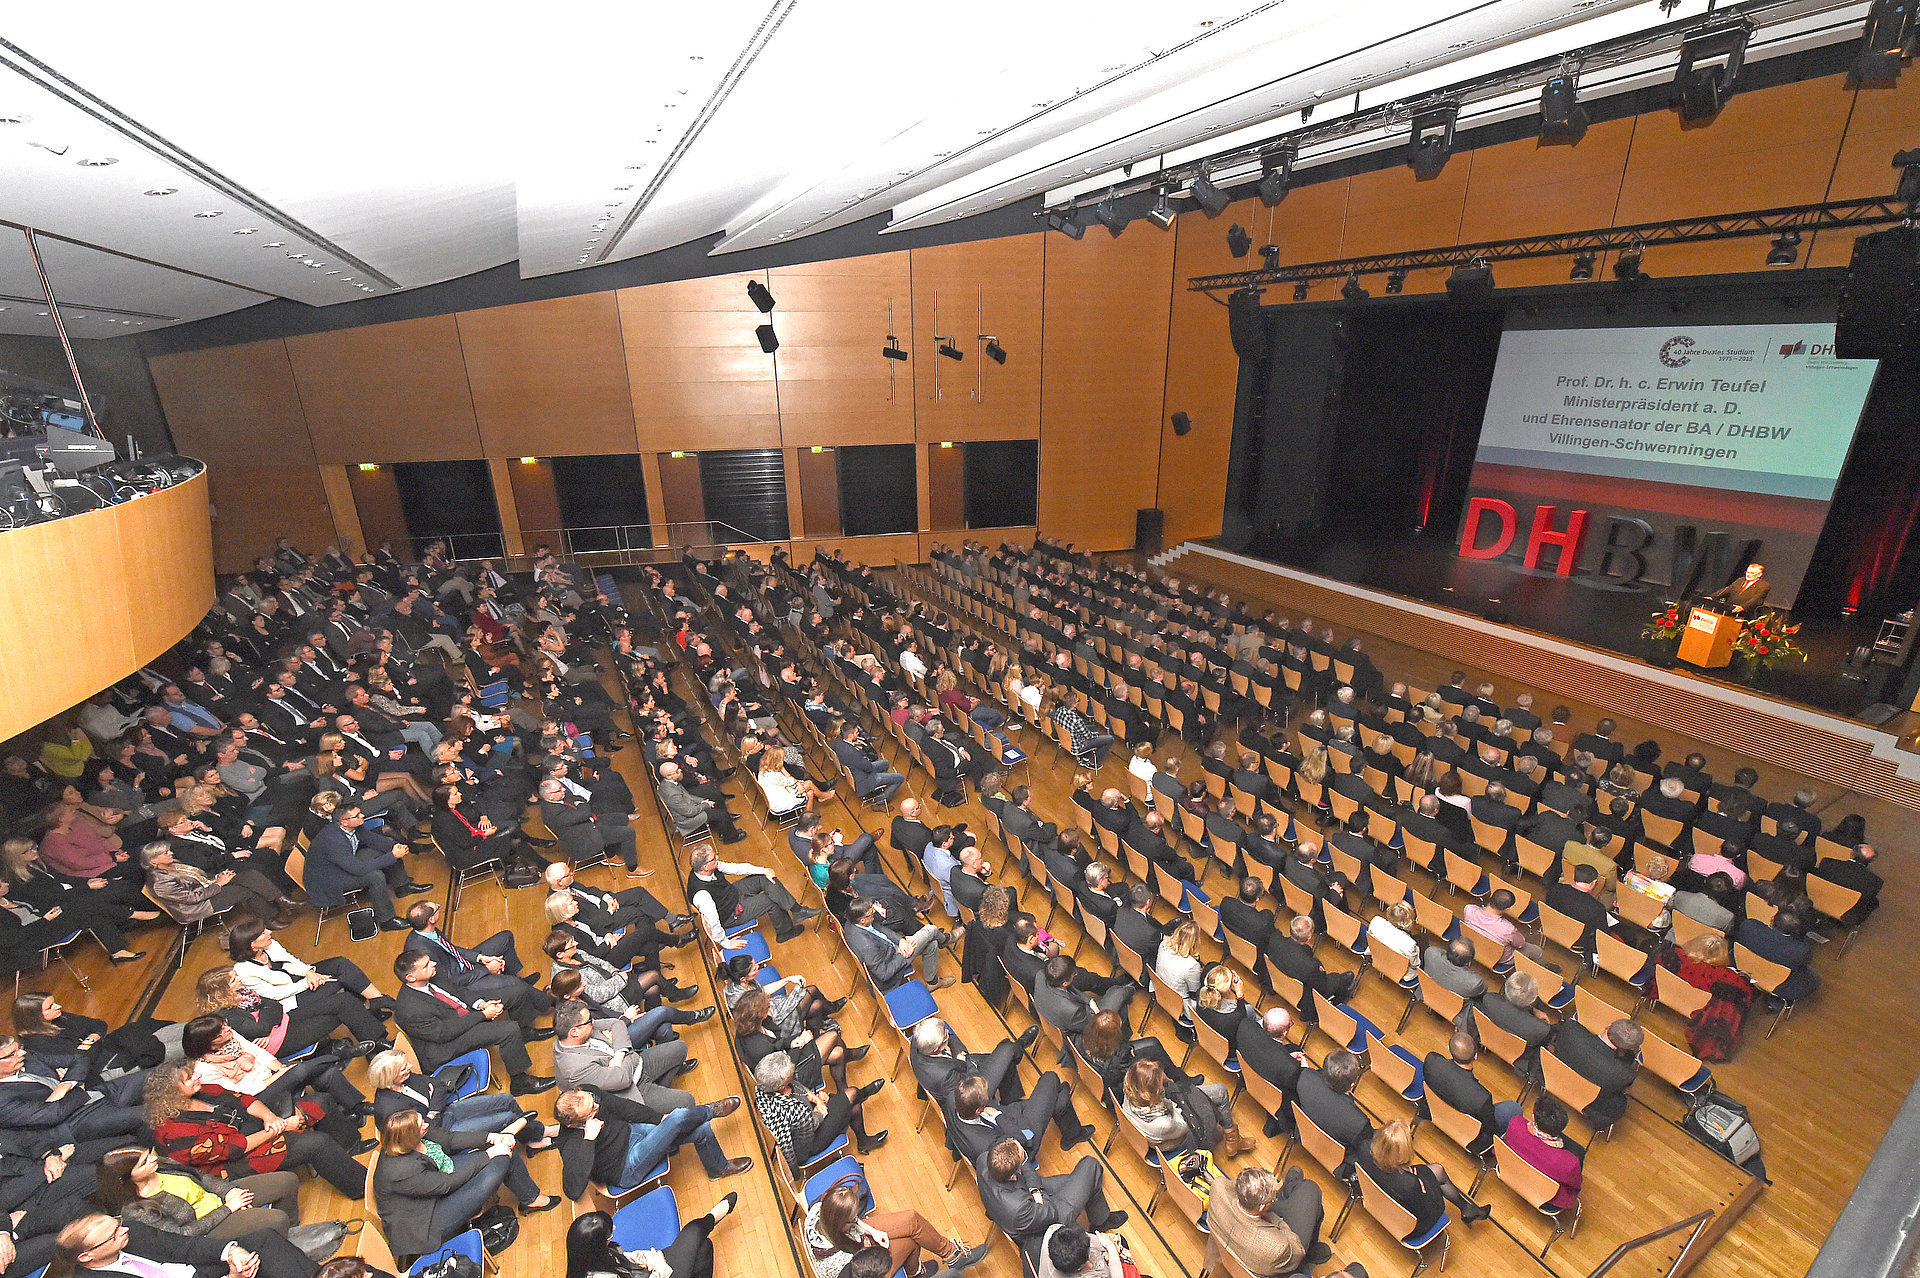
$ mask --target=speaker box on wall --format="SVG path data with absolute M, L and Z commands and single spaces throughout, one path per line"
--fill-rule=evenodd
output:
M 1910 344 L 1920 342 L 1920 228 L 1902 226 L 1857 238 L 1836 315 L 1835 357 L 1844 359 L 1890 359 Z
M 1266 342 L 1265 327 L 1261 314 L 1260 295 L 1258 289 L 1246 288 L 1234 291 L 1228 298 L 1228 315 L 1231 340 L 1237 355 L 1243 359 L 1260 357 L 1264 352 Z
M 1156 555 L 1163 549 L 1165 511 L 1158 508 L 1139 509 L 1136 514 L 1136 531 L 1135 552 L 1146 555 Z

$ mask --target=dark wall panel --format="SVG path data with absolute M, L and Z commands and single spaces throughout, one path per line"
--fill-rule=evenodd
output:
M 489 468 L 482 460 L 399 463 L 391 465 L 409 533 L 420 546 L 435 538 L 448 538 L 455 557 L 500 556 L 503 552 L 500 521 Z
M 1037 440 L 1010 440 L 1006 441 L 971 441 L 964 444 L 964 483 L 966 523 L 969 528 L 1016 527 L 1036 523 L 1039 446 Z
M 846 535 L 855 536 L 914 532 L 917 520 L 915 449 L 911 444 L 894 445 L 844 446 L 837 449 L 840 518 Z
M 790 534 L 784 457 L 779 449 L 716 450 L 699 453 L 698 463 L 706 519 L 717 525 L 716 534 L 736 535 L 733 530 L 764 540 L 786 540 Z
M 570 529 L 599 531 L 573 533 L 574 549 L 604 549 L 653 545 L 645 490 L 642 459 L 638 454 L 558 457 L 550 459 L 562 524 Z

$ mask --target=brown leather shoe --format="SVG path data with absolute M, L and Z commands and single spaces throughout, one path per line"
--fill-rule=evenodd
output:
M 953 986 L 957 983 L 955 978 L 943 976 L 934 981 L 928 988 L 934 992 Z
M 713 1118 L 722 1118 L 730 1115 L 738 1110 L 744 1101 L 740 1095 L 733 1095 L 711 1105 Z
M 729 1161 L 718 1175 L 710 1176 L 710 1179 L 715 1180 L 733 1177 L 750 1170 L 754 1164 L 751 1157 L 743 1157 Z

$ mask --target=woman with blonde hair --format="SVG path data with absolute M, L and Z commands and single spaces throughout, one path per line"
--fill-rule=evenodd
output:
M 1490 1207 L 1477 1203 L 1456 1187 L 1445 1168 L 1437 1164 L 1416 1162 L 1412 1130 L 1406 1121 L 1397 1119 L 1381 1127 L 1356 1161 L 1383 1191 L 1415 1217 L 1416 1223 L 1409 1237 L 1421 1235 L 1437 1224 L 1448 1202 L 1458 1208 L 1463 1223 L 1474 1223 L 1490 1216 Z
M 786 750 L 776 744 L 763 750 L 759 771 L 756 778 L 766 797 L 770 814 L 777 818 L 802 810 L 812 811 L 824 794 L 809 780 L 796 780 L 786 769 Z
M 1200 936 L 1198 926 L 1189 919 L 1183 921 L 1161 941 L 1155 962 L 1155 974 L 1180 995 L 1188 1018 L 1193 1014 L 1195 996 L 1201 991 L 1204 965 L 1200 957 Z
M 557 1207 L 561 1201 L 559 1195 L 541 1195 L 511 1134 L 490 1134 L 483 1149 L 450 1153 L 427 1136 L 427 1126 L 419 1112 L 409 1109 L 394 1112 L 381 1127 L 380 1154 L 373 1173 L 373 1195 L 382 1228 L 397 1257 L 417 1257 L 438 1249 L 447 1239 L 463 1231 L 494 1199 L 503 1186 L 516 1198 L 523 1216 Z
M 1664 952 L 1659 961 L 1688 984 L 1711 995 L 1709 1002 L 1689 1017 L 1685 1032 L 1689 1051 L 1703 1061 L 1718 1062 L 1728 1060 L 1737 1048 L 1756 993 L 1749 979 L 1731 966 L 1729 944 L 1720 934 L 1708 933 L 1695 938 L 1678 949 Z
M 1324 745 L 1316 744 L 1309 749 L 1296 768 L 1296 777 L 1311 784 L 1325 784 L 1330 768 L 1329 752 Z
M 868 1246 L 886 1247 L 892 1258 L 892 1272 L 904 1272 L 911 1278 L 922 1272 L 918 1263 L 923 1249 L 938 1259 L 937 1270 L 953 1274 L 983 1260 L 990 1250 L 987 1241 L 969 1249 L 960 1239 L 942 1236 L 926 1218 L 915 1210 L 861 1212 L 863 1194 L 857 1184 L 838 1183 L 809 1207 L 802 1226 L 815 1278 L 840 1278 L 854 1254 Z
M 1367 932 L 1370 943 L 1380 944 L 1404 956 L 1412 969 L 1420 969 L 1420 946 L 1411 934 L 1417 920 L 1412 902 L 1403 900 L 1394 903 L 1382 914 L 1375 916 L 1369 924 Z
M 545 1123 L 521 1107 L 516 1099 L 505 1092 L 482 1092 L 456 1099 L 454 1084 L 446 1079 L 415 1073 L 405 1054 L 396 1050 L 377 1053 L 368 1062 L 368 1082 L 374 1093 L 372 1104 L 375 1123 L 382 1128 L 393 1115 L 406 1110 L 419 1113 L 426 1125 L 426 1136 L 450 1152 L 481 1148 L 494 1133 L 513 1136 L 523 1149 L 536 1150 L 552 1146 Z
M 1257 1007 L 1245 997 L 1245 991 L 1239 973 L 1224 964 L 1215 964 L 1206 970 L 1201 987 L 1191 1013 L 1226 1041 L 1230 1061 L 1237 1048 L 1237 1035 L 1246 1023 L 1260 1019 Z
M 1137 1059 L 1128 1067 L 1122 1084 L 1120 1112 L 1164 1157 L 1203 1148 L 1226 1157 L 1251 1149 L 1255 1143 L 1234 1125 L 1228 1092 L 1223 1084 L 1205 1083 L 1190 1089 L 1184 1082 L 1170 1077 L 1159 1063 L 1151 1059 Z

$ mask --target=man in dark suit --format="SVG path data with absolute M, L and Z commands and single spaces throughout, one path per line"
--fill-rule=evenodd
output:
M 904 775 L 891 771 L 886 764 L 870 759 L 855 742 L 858 731 L 857 723 L 850 719 L 843 723 L 840 737 L 831 743 L 833 753 L 851 776 L 856 796 L 863 798 L 876 798 L 882 803 L 888 803 L 905 783 Z
M 856 898 L 850 905 L 844 935 L 849 947 L 882 990 L 892 989 L 912 978 L 914 961 L 920 960 L 922 978 L 930 990 L 936 991 L 952 986 L 956 979 L 939 975 L 940 950 L 943 946 L 956 949 L 964 934 L 958 927 L 950 931 L 929 923 L 907 936 L 896 928 L 882 926 L 874 900 Z
M 429 954 L 439 968 L 441 986 L 469 1005 L 485 999 L 497 999 L 505 1005 L 508 1015 L 520 1025 L 524 1041 L 540 1041 L 554 1036 L 554 1029 L 536 1027 L 535 1020 L 553 1009 L 552 997 L 520 976 L 522 968 L 511 931 L 500 931 L 472 948 L 459 947 L 439 929 L 441 911 L 436 902 L 422 901 L 411 905 L 406 918 L 411 929 L 402 949 Z
M 1056 1224 L 1076 1221 L 1084 1214 L 1090 1228 L 1110 1232 L 1126 1222 L 1127 1213 L 1110 1210 L 1103 1191 L 1104 1170 L 1099 1160 L 1089 1155 L 1080 1159 L 1070 1174 L 1042 1177 L 1027 1162 L 1027 1151 L 1016 1139 L 1002 1139 L 978 1162 L 977 1177 L 981 1201 L 988 1217 L 1016 1243 L 1038 1271 L 1038 1247 L 1048 1228 Z
M 1495 780 L 1489 783 L 1484 794 L 1471 797 L 1469 813 L 1475 819 L 1505 832 L 1506 837 L 1497 851 L 1510 866 L 1514 863 L 1514 834 L 1521 820 L 1521 812 L 1506 802 L 1508 791 L 1504 782 Z
M 1612 718 L 1602 718 L 1596 724 L 1593 732 L 1577 735 L 1572 744 L 1573 751 L 1583 751 L 1605 761 L 1608 770 L 1619 763 L 1624 756 L 1625 750 L 1623 743 L 1612 739 L 1612 734 L 1618 727 Z
M 1117 913 L 1111 924 L 1111 933 L 1139 955 L 1150 969 L 1156 961 L 1159 945 L 1165 933 L 1178 923 L 1170 923 L 1163 927 L 1150 913 L 1154 893 L 1146 884 L 1136 882 L 1127 887 L 1128 905 Z
M 122 1224 L 110 1216 L 96 1212 L 83 1215 L 60 1231 L 55 1242 L 55 1259 L 70 1263 L 73 1271 L 109 1278 L 173 1278 L 177 1275 L 198 1278 L 312 1278 L 320 1267 L 284 1236 L 270 1229 L 256 1230 L 233 1240 L 165 1231 L 136 1222 Z
M 1528 1048 L 1514 1065 L 1514 1072 L 1525 1081 L 1537 1083 L 1542 1079 L 1538 1053 L 1554 1032 L 1554 1024 L 1539 1005 L 1537 983 L 1531 975 L 1517 970 L 1507 977 L 1498 997 L 1490 993 L 1480 1000 L 1479 1009 L 1494 1024 L 1521 1039 Z
M 1354 1161 L 1366 1148 L 1374 1133 L 1371 1121 L 1353 1098 L 1352 1091 L 1365 1070 L 1358 1056 L 1343 1047 L 1328 1052 L 1319 1070 L 1303 1070 L 1297 1082 L 1296 1101 L 1304 1116 L 1346 1151 L 1347 1157 L 1335 1173 L 1344 1179 L 1351 1176 Z
M 1015 836 L 1032 851 L 1045 855 L 1057 854 L 1059 831 L 1055 823 L 1042 821 L 1031 811 L 1031 794 L 1028 786 L 1015 786 L 1009 793 L 1009 804 L 1003 809 L 1002 820 L 1005 831 Z
M 1078 967 L 1073 959 L 1063 954 L 1055 954 L 1046 961 L 1033 988 L 1035 1012 L 1042 1019 L 1053 1025 L 1067 1036 L 1077 1038 L 1098 1011 L 1111 1010 L 1124 1014 L 1137 989 L 1122 973 L 1107 978 Z
M 1120 911 L 1128 904 L 1125 892 L 1114 885 L 1110 868 L 1103 863 L 1096 862 L 1087 868 L 1077 880 L 1069 882 L 1083 912 L 1094 916 L 1109 928 L 1113 926 Z
M 639 870 L 635 830 L 628 824 L 612 820 L 592 811 L 587 802 L 571 795 L 560 780 L 550 777 L 541 782 L 538 791 L 542 819 L 559 843 L 568 860 L 576 864 L 593 864 L 601 861 L 608 850 L 617 851 L 631 874 Z
M 434 983 L 438 969 L 431 955 L 410 949 L 395 958 L 394 972 L 404 984 L 395 999 L 395 1022 L 412 1043 L 423 1073 L 430 1073 L 444 1063 L 470 1051 L 495 1049 L 509 1076 L 512 1095 L 536 1094 L 554 1088 L 554 1078 L 532 1074 L 532 1063 L 519 1025 L 506 1015 L 505 1005 L 497 1000 L 481 1000 L 471 1005 Z
M 1165 821 L 1158 812 L 1150 812 L 1135 826 L 1131 838 L 1125 842 L 1161 871 L 1186 882 L 1197 882 L 1201 872 L 1194 862 L 1180 853 L 1167 839 Z
M 1638 1075 L 1638 1056 L 1644 1040 L 1644 1030 L 1626 1018 L 1616 1020 L 1608 1027 L 1604 1041 L 1573 1017 L 1561 1021 L 1550 1051 L 1564 1064 L 1600 1089 L 1600 1094 L 1582 1113 L 1596 1130 L 1610 1128 L 1624 1116 L 1627 1106 L 1626 1092 Z
M 1832 858 L 1819 862 L 1809 873 L 1811 877 L 1822 879 L 1861 894 L 1861 901 L 1834 921 L 1847 928 L 1858 927 L 1877 907 L 1879 893 L 1883 885 L 1883 878 L 1870 867 L 1878 855 L 1872 845 L 1863 843 L 1857 846 L 1849 859 Z
M 1220 905 L 1221 922 L 1227 930 L 1250 942 L 1264 954 L 1275 937 L 1275 916 L 1273 911 L 1260 908 L 1258 902 L 1263 889 L 1260 879 L 1248 876 L 1240 881 L 1236 896 L 1222 898 Z
M 1244 1025 L 1235 1039 L 1236 1052 L 1243 1071 L 1250 1069 L 1280 1090 L 1287 1101 L 1295 1100 L 1301 1072 L 1309 1065 L 1307 1056 L 1286 1040 L 1292 1025 L 1292 1016 L 1284 1006 L 1275 1005 L 1263 1013 L 1260 1026 Z M 1273 1136 L 1294 1130 L 1290 1111 L 1283 1105 L 1279 1114 L 1269 1116 L 1265 1126 L 1265 1136 Z
M 910 1040 L 909 1062 L 921 1090 L 950 1111 L 956 1090 L 963 1079 L 978 1076 L 987 1082 L 989 1094 L 1004 1104 L 1019 1100 L 1026 1096 L 1016 1064 L 1038 1036 L 1038 1026 L 1029 1026 L 1018 1039 L 1004 1039 L 986 1056 L 973 1055 L 946 1022 L 937 1017 L 929 1017 L 916 1025 Z
M 1770 593 L 1770 585 L 1764 577 L 1764 565 L 1753 563 L 1746 567 L 1743 576 L 1707 596 L 1708 600 L 1725 600 L 1730 611 L 1733 615 L 1750 615 L 1760 610 Z
M 1549 885 L 1543 901 L 1545 906 L 1582 923 L 1583 931 L 1574 948 L 1583 955 L 1592 955 L 1596 932 L 1607 924 L 1608 915 L 1604 904 L 1595 895 L 1599 887 L 1599 872 L 1592 865 L 1579 865 L 1574 868 L 1571 882 L 1561 881 Z
M 1125 794 L 1116 788 L 1107 788 L 1101 792 L 1097 805 L 1093 807 L 1090 814 L 1096 824 L 1114 834 L 1124 843 L 1131 843 L 1138 847 L 1135 836 L 1140 827 L 1140 819 Z
M 397 931 L 409 929 L 394 908 L 393 896 L 431 891 L 430 886 L 412 881 L 402 859 L 408 851 L 380 831 L 365 830 L 360 808 L 351 802 L 336 808 L 333 821 L 315 835 L 305 857 L 304 888 L 315 906 L 334 907 L 344 903 L 349 892 L 363 889 L 382 930 Z
M 1093 1130 L 1081 1121 L 1072 1104 L 1071 1086 L 1063 1083 L 1059 1075 L 1051 1071 L 1040 1074 L 1030 1097 L 995 1106 L 987 1079 L 976 1074 L 958 1081 L 949 1112 L 948 1140 L 953 1151 L 975 1166 L 1002 1139 L 1018 1140 L 1030 1159 L 1036 1159 L 1049 1121 L 1055 1125 L 1062 1151 L 1090 1138 Z
M 1690 829 L 1698 810 L 1697 805 L 1684 797 L 1684 783 L 1678 777 L 1666 777 L 1654 787 L 1641 795 L 1639 810 L 1643 817 L 1648 813 L 1680 823 L 1681 828 L 1670 846 L 1677 850 L 1684 850 L 1691 845 Z
M 1434 859 L 1436 866 L 1441 863 L 1440 851 L 1448 849 L 1464 855 L 1464 849 L 1472 846 L 1471 840 L 1460 840 L 1449 827 L 1440 822 L 1439 813 L 1443 805 L 1435 794 L 1427 794 L 1421 798 L 1417 809 L 1403 809 L 1399 822 L 1405 834 L 1419 840 L 1431 842 L 1435 845 Z
M 1432 1051 L 1424 1058 L 1423 1069 L 1426 1096 L 1437 1096 L 1448 1105 L 1480 1122 L 1480 1134 L 1466 1146 L 1470 1154 L 1482 1156 L 1491 1151 L 1494 1138 L 1500 1134 L 1494 1119 L 1494 1100 L 1490 1092 L 1474 1075 L 1472 1067 L 1479 1052 L 1479 1043 L 1473 1034 L 1457 1030 L 1450 1036 L 1447 1055 Z M 1430 1106 L 1423 1098 L 1418 1105 L 1421 1117 L 1431 1118 Z
M 1359 972 L 1335 973 L 1328 970 L 1313 952 L 1315 930 L 1312 920 L 1306 916 L 1295 916 L 1286 934 L 1274 933 L 1265 951 L 1283 973 L 1300 981 L 1310 991 L 1316 991 L 1331 1002 L 1339 1003 L 1350 997 L 1359 984 Z

